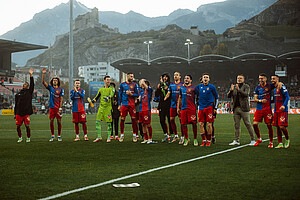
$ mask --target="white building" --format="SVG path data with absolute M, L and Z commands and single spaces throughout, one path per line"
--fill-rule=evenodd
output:
M 104 76 L 108 75 L 110 76 L 112 81 L 118 82 L 119 80 L 119 70 L 111 66 L 109 62 L 98 62 L 98 65 L 96 65 L 80 66 L 78 69 L 78 76 L 84 78 L 84 82 L 88 83 L 91 81 L 103 81 Z

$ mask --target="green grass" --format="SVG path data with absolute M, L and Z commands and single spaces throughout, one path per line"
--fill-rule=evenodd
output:
M 48 117 L 43 115 L 32 115 L 31 120 L 32 139 L 31 143 L 17 143 L 17 136 L 16 129 L 12 116 L 0 116 L 0 199 L 34 199 L 46 197 L 67 191 L 95 184 L 158 167 L 209 154 L 231 148 L 228 144 L 232 141 L 234 134 L 233 120 L 231 115 L 218 115 L 215 123 L 217 143 L 209 147 L 194 147 L 190 144 L 187 148 L 177 144 L 168 144 L 162 143 L 150 145 L 131 142 L 132 137 L 130 133 L 131 125 L 125 125 L 125 140 L 122 144 L 115 141 L 109 144 L 104 141 L 95 144 L 91 141 L 96 137 L 95 124 L 95 115 L 88 115 L 88 132 L 90 141 L 73 142 L 74 136 L 74 129 L 70 115 L 64 115 L 63 120 L 63 129 L 62 134 L 63 142 L 48 142 L 50 135 Z M 290 149 L 267 149 L 268 141 L 257 147 L 247 147 L 219 155 L 170 168 L 157 171 L 118 182 L 119 183 L 130 183 L 137 182 L 142 186 L 135 188 L 115 188 L 110 184 L 61 197 L 61 199 L 244 199 L 299 199 L 300 171 L 299 155 L 300 151 L 299 123 L 300 115 L 289 115 L 289 130 L 291 141 Z M 152 115 L 152 122 L 154 134 L 154 141 L 163 138 L 157 115 Z M 242 126 L 241 144 L 249 143 L 249 136 L 243 124 Z M 266 126 L 260 124 L 263 140 L 268 138 Z M 24 126 L 22 128 L 23 138 L 27 138 Z M 189 125 L 190 138 L 192 136 L 192 129 Z M 106 132 L 102 136 L 106 140 Z M 278 140 L 274 140 L 276 146 Z

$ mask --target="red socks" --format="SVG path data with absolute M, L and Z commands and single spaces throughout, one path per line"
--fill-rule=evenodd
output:
M 175 122 L 175 118 L 174 120 L 170 120 L 171 126 L 172 129 L 174 134 L 177 135 L 178 135 L 177 132 L 177 127 Z
M 61 134 L 61 130 L 62 128 L 61 123 L 56 124 L 58 125 L 58 136 L 62 135 Z
M 50 121 L 50 127 L 52 135 L 54 136 L 54 123 L 51 123 Z
M 79 124 L 77 123 L 75 123 L 75 134 L 78 135 L 79 135 Z
M 152 126 L 148 126 L 150 127 L 146 127 L 148 128 L 149 138 L 150 139 L 152 139 Z
M 21 128 L 20 126 L 17 126 L 17 131 L 19 138 L 22 137 Z
M 82 126 L 84 134 L 85 135 L 87 135 L 87 127 L 86 123 L 83 123 Z
M 29 126 L 27 127 L 26 128 L 27 134 L 27 138 L 30 138 L 31 136 L 31 130 Z
M 269 133 L 269 139 L 272 144 L 273 142 L 273 130 L 272 125 L 267 125 Z
M 256 134 L 257 138 L 261 138 L 260 130 L 259 129 L 258 124 L 253 124 L 253 127 Z
M 197 139 L 197 124 L 192 124 L 193 131 L 194 137 L 194 139 Z
M 122 120 L 121 118 L 120 124 L 120 128 L 121 134 L 124 134 L 124 130 L 125 120 Z
M 282 143 L 282 132 L 280 128 L 281 127 L 277 127 L 277 138 L 279 143 Z

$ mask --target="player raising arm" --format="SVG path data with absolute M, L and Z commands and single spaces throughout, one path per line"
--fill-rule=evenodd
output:
M 22 142 L 22 138 L 21 127 L 24 121 L 27 133 L 27 138 L 26 142 L 30 142 L 31 132 L 29 124 L 30 124 L 30 116 L 33 112 L 32 107 L 32 96 L 34 89 L 34 82 L 32 74 L 33 72 L 33 68 L 29 69 L 30 79 L 30 84 L 29 86 L 28 82 L 23 83 L 23 89 L 15 95 L 15 106 L 14 113 L 16 121 L 17 129 L 17 131 L 19 138 L 17 142 Z
M 51 142 L 53 141 L 55 137 L 54 132 L 54 118 L 58 119 L 57 120 L 58 130 L 58 141 L 62 141 L 61 134 L 62 125 L 61 127 L 62 110 L 64 91 L 64 89 L 60 87 L 60 79 L 57 77 L 52 78 L 49 85 L 45 81 L 45 75 L 47 71 L 45 67 L 43 70 L 42 81 L 43 85 L 49 90 L 50 94 L 49 106 L 50 110 L 49 112 L 50 126 L 51 131 L 52 135 L 49 141 Z

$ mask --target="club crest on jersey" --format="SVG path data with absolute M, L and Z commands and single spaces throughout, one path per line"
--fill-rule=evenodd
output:
M 209 90 L 209 88 L 206 89 Z
M 131 90 L 133 87 L 134 86 L 130 86 Z
M 177 86 L 177 89 L 180 89 L 180 86 Z
M 283 122 L 285 121 L 285 117 L 283 115 L 281 118 L 280 116 L 280 121 Z
M 212 119 L 213 115 L 211 113 L 207 116 L 211 119 Z
M 268 119 L 272 119 L 272 114 L 268 114 L 267 117 Z
M 137 110 L 133 109 L 133 113 L 136 113 L 136 111 Z
M 189 93 L 191 90 L 192 89 L 188 89 Z
M 196 116 L 194 115 L 192 115 L 191 118 L 192 120 L 196 120 Z
M 265 91 L 268 91 L 268 88 L 266 88 Z
M 148 116 L 144 116 L 144 120 L 147 121 L 148 121 L 149 117 Z
M 30 123 L 30 117 L 28 115 L 27 119 Z
M 57 90 L 55 91 L 58 95 L 60 91 Z
M 111 119 L 111 115 L 106 116 L 109 118 L 107 119 Z
M 87 116 L 84 114 L 82 114 L 81 117 L 83 119 Z

